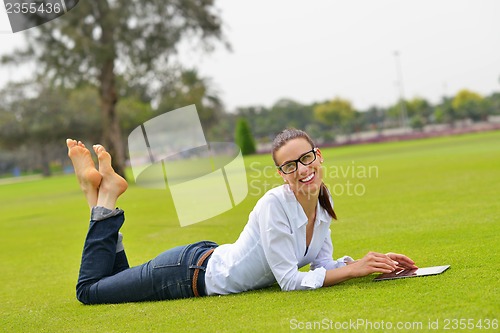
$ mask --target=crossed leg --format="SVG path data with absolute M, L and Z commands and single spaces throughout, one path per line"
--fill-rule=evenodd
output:
M 93 148 L 98 157 L 99 165 L 99 172 L 102 176 L 102 180 L 99 187 L 98 193 L 97 206 L 101 206 L 113 210 L 116 206 L 116 202 L 119 196 L 125 192 L 128 187 L 126 180 L 115 172 L 111 165 L 111 156 L 102 145 L 94 145 Z
M 83 251 L 77 287 L 77 298 L 84 303 L 114 302 L 113 300 L 121 300 L 123 293 L 121 289 L 115 289 L 124 283 L 120 278 L 104 280 L 105 277 L 113 277 L 117 274 L 129 269 L 128 261 L 124 250 L 119 231 L 124 221 L 123 211 L 115 209 L 117 199 L 128 187 L 127 181 L 115 172 L 111 165 L 111 156 L 102 145 L 94 145 L 93 149 L 98 158 L 100 169 L 96 169 L 90 152 L 81 141 L 67 139 L 68 154 L 73 164 L 78 181 L 92 211 L 90 224 Z M 106 208 L 117 213 L 99 220 L 94 218 L 94 210 L 95 206 Z M 121 282 L 115 287 L 114 282 Z
M 72 139 L 67 139 L 66 141 L 68 149 L 68 155 L 72 162 L 75 172 L 77 178 L 81 188 L 87 200 L 89 207 L 91 208 L 97 205 L 98 191 L 100 185 L 103 177 L 95 167 L 94 162 L 92 159 L 90 152 L 81 141 L 77 141 Z
M 99 163 L 99 170 L 96 169 L 89 150 L 85 146 L 82 142 L 71 139 L 67 139 L 68 154 L 73 164 L 77 178 L 81 188 L 84 193 L 90 208 L 97 206 L 101 206 L 110 209 L 114 209 L 118 198 L 128 187 L 126 180 L 116 173 L 111 165 L 111 156 L 102 145 L 94 145 L 93 149 L 97 155 Z

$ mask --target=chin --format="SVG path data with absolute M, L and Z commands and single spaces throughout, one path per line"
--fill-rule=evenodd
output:
M 304 184 L 300 183 L 296 184 L 296 192 L 297 192 L 303 195 L 309 196 L 313 196 L 317 197 L 319 194 L 321 187 L 321 183 L 315 183 L 317 182 L 309 184 Z

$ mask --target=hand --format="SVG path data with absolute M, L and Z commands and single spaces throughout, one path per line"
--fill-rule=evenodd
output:
M 360 277 L 368 275 L 374 273 L 390 273 L 394 271 L 399 263 L 391 258 L 390 256 L 385 254 L 374 252 L 370 252 L 359 260 L 349 263 L 348 266 L 350 269 L 353 277 Z
M 408 257 L 402 254 L 390 253 L 385 254 L 392 260 L 398 262 L 397 266 L 404 269 L 414 269 L 418 268 L 415 264 L 415 262 Z

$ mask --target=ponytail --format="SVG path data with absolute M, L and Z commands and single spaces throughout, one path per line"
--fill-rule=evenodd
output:
M 336 220 L 338 218 L 337 217 L 332 206 L 332 204 L 330 200 L 330 193 L 328 189 L 324 183 L 321 184 L 321 185 L 319 197 L 319 202 L 322 208 L 326 210 L 332 218 Z

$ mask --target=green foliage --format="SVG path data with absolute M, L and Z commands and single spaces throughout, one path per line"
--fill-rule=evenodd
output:
M 291 127 L 300 128 L 304 129 L 314 122 L 314 116 L 311 105 L 305 105 L 291 99 L 279 99 L 273 106 L 269 108 L 258 106 L 243 107 L 237 109 L 237 117 L 244 117 L 249 123 L 253 133 L 261 141 L 268 142 L 279 132 L 284 128 Z
M 431 121 L 430 118 L 433 112 L 433 108 L 428 101 L 420 97 L 416 97 L 406 102 L 407 115 L 410 119 L 410 122 L 413 122 L 412 119 L 418 119 L 422 124 L 420 128 Z
M 10 150 L 19 152 L 24 145 L 31 154 L 26 160 L 31 161 L 30 168 L 41 168 L 45 176 L 49 176 L 51 172 L 49 167 L 51 160 L 58 158 L 57 151 L 57 146 L 64 142 L 66 138 L 75 136 L 82 140 L 90 138 L 97 139 L 96 134 L 99 133 L 100 125 L 99 120 L 95 113 L 98 108 L 96 91 L 90 87 L 81 87 L 71 90 L 58 87 L 53 87 L 43 82 L 36 84 L 15 85 L 2 92 L 8 102 L 4 104 L 5 109 L 0 110 L 0 117 L 5 120 L 0 125 L 0 139 L 3 143 L 4 147 Z M 22 163 L 25 167 L 27 163 Z
M 323 123 L 336 129 L 340 129 L 345 133 L 351 133 L 354 127 L 354 121 L 356 117 L 355 111 L 350 101 L 338 97 L 334 99 L 325 103 L 319 104 L 314 107 L 314 114 L 317 120 Z
M 124 137 L 128 136 L 136 127 L 142 124 L 146 121 L 154 117 L 154 113 L 151 104 L 147 102 L 142 101 L 138 98 L 132 95 L 128 95 L 118 101 L 117 107 L 117 111 L 119 118 L 120 124 L 120 128 L 122 129 Z
M 440 107 L 439 106 L 435 108 L 434 115 L 434 119 L 437 124 L 441 124 L 445 122 L 445 114 L 444 110 Z
M 422 116 L 418 115 L 414 115 L 410 120 L 410 124 L 411 128 L 418 130 L 422 130 L 425 124 L 425 121 Z
M 246 119 L 240 118 L 237 123 L 235 131 L 235 142 L 240 148 L 243 155 L 247 155 L 254 154 L 256 150 L 254 139 L 251 132 L 250 127 Z
M 170 58 L 177 50 L 179 43 L 186 37 L 202 41 L 206 51 L 213 46 L 213 42 L 222 40 L 221 20 L 219 14 L 215 11 L 213 0 L 199 1 L 170 0 L 166 1 L 145 0 L 140 2 L 133 0 L 100 0 L 98 1 L 82 1 L 66 15 L 60 17 L 27 32 L 28 46 L 1 59 L 3 63 L 12 63 L 30 61 L 37 63 L 36 74 L 57 86 L 74 87 L 84 83 L 90 83 L 98 87 L 100 102 L 101 130 L 101 141 L 114 156 L 113 166 L 118 173 L 124 175 L 125 163 L 125 150 L 122 130 L 117 116 L 116 105 L 120 96 L 118 82 L 147 87 L 151 90 L 168 75 Z
M 211 82 L 206 78 L 201 78 L 195 69 L 187 70 L 181 69 L 172 73 L 172 77 L 169 82 L 163 85 L 162 90 L 162 94 L 159 106 L 157 110 L 158 113 L 165 113 L 183 107 L 194 104 L 200 117 L 201 123 L 206 131 L 210 131 L 213 126 L 219 121 L 223 114 L 223 104 L 217 93 L 211 89 Z
M 97 88 L 89 85 L 82 85 L 76 88 L 68 89 L 52 87 L 47 84 L 27 84 L 23 85 L 13 85 L 1 92 L 4 101 L 0 113 L 0 140 L 3 149 L 15 152 L 18 157 L 16 164 L 24 171 L 35 168 L 45 170 L 47 176 L 50 172 L 49 164 L 62 158 L 66 159 L 66 150 L 62 144 L 69 137 L 78 139 L 84 142 L 96 143 L 101 141 L 101 130 L 103 125 L 99 116 L 99 100 Z M 121 127 L 126 135 L 134 128 L 153 116 L 151 105 L 129 95 L 118 103 L 117 107 Z
M 373 106 L 375 107 L 371 107 L 367 110 L 362 113 L 361 116 L 364 116 L 366 122 L 372 130 L 373 129 L 382 129 L 387 116 L 386 115 L 386 110 L 382 108 Z
M 75 298 L 75 288 L 84 238 L 88 227 L 88 207 L 74 177 L 69 175 L 0 186 L 0 242 L 1 282 L 0 332 L 184 332 L 199 329 L 201 323 L 209 323 L 206 332 L 290 332 L 292 320 L 304 322 L 326 321 L 340 322 L 361 319 L 373 322 L 422 322 L 424 329 L 413 331 L 438 332 L 427 328 L 428 322 L 438 320 L 442 329 L 445 319 L 471 318 L 475 321 L 499 318 L 497 263 L 499 259 L 497 236 L 500 230 L 498 188 L 492 185 L 500 182 L 498 144 L 500 136 L 497 132 L 416 141 L 322 149 L 327 174 L 335 167 L 375 165 L 379 170 L 378 178 L 327 178 L 327 186 L 334 189 L 335 184 L 362 184 L 366 189 L 364 196 L 334 195 L 335 205 L 340 220 L 331 225 L 335 259 L 345 254 L 358 258 L 370 251 L 400 251 L 415 259 L 420 266 L 451 264 L 450 270 L 438 276 L 375 283 L 372 276 L 351 280 L 333 287 L 310 291 L 282 292 L 276 287 L 234 295 L 170 301 L 91 306 L 82 306 Z M 147 261 L 168 248 L 206 239 L 222 244 L 234 242 L 247 221 L 249 212 L 264 192 L 281 181 L 266 170 L 273 163 L 269 155 L 254 155 L 245 159 L 250 187 L 248 198 L 231 210 L 202 223 L 180 229 L 175 215 L 173 203 L 165 193 L 131 185 L 119 202 L 127 217 L 122 230 L 130 264 L 134 266 Z M 353 331 L 377 332 L 381 330 L 364 327 Z
M 463 89 L 456 94 L 452 101 L 452 105 L 459 119 L 471 118 L 474 121 L 484 120 L 487 116 L 487 112 L 484 107 L 483 102 L 483 97 L 477 93 L 466 89 Z
M 493 93 L 492 95 L 486 98 L 487 102 L 488 107 L 489 105 L 489 110 L 490 114 L 495 115 L 500 115 L 500 93 Z
M 295 128 L 304 128 L 314 120 L 314 115 L 311 106 L 304 105 L 291 99 L 280 99 L 273 105 L 269 111 L 268 117 L 268 121 L 274 130 L 270 133 L 276 134 L 284 128 L 292 127 Z
M 47 77 L 60 80 L 59 82 L 73 85 L 80 82 L 100 82 L 106 73 L 106 67 L 115 62 L 121 64 L 113 71 L 133 85 L 155 83 L 150 79 L 166 73 L 168 59 L 176 52 L 179 42 L 188 35 L 190 39 L 198 39 L 208 50 L 217 40 L 223 40 L 220 17 L 215 10 L 214 0 L 200 1 L 193 0 L 187 1 L 173 0 L 161 1 L 147 0 L 139 2 L 132 0 L 103 0 L 96 2 L 82 1 L 66 15 L 29 31 L 28 35 L 28 49 L 18 51 L 4 58 L 4 62 L 24 60 L 35 60 L 40 74 L 44 73 Z M 25 57 L 16 57 L 21 54 Z

